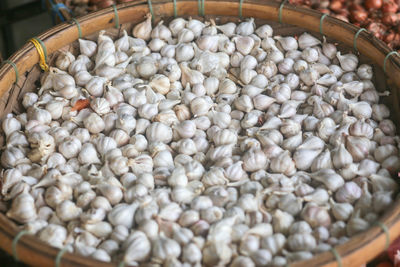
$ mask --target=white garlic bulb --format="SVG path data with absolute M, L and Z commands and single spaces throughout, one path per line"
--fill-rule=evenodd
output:
M 162 40 L 168 41 L 171 39 L 172 35 L 171 31 L 164 25 L 163 26 L 163 21 L 160 21 L 157 25 L 157 26 L 152 29 L 151 36 L 154 40 L 154 38 L 158 38 Z
M 49 224 L 41 231 L 40 231 L 38 236 L 41 240 L 50 245 L 60 248 L 60 249 L 64 247 L 64 241 L 66 240 L 67 236 L 67 229 L 60 225 L 54 224 Z
M 306 48 L 315 46 L 320 44 L 321 42 L 317 39 L 308 33 L 304 33 L 300 35 L 298 39 L 298 42 L 300 49 L 304 49 Z
M 334 166 L 339 169 L 348 165 L 352 163 L 353 162 L 353 158 L 352 156 L 346 148 L 344 144 L 341 144 L 337 149 L 332 152 L 333 153 L 332 160 Z
M 346 54 L 342 56 L 340 52 L 337 52 L 337 53 L 336 57 L 338 58 L 340 65 L 344 71 L 353 71 L 357 68 L 358 62 L 358 61 L 357 57 L 353 54 Z
M 289 151 L 285 150 L 287 151 L 282 152 L 279 156 L 272 159 L 270 165 L 270 167 L 273 172 L 282 173 L 288 176 L 289 176 L 293 175 L 296 171 L 295 163 L 291 157 Z
M 128 263 L 128 264 L 132 262 L 140 262 L 144 261 L 149 257 L 151 250 L 151 244 L 145 233 L 144 233 L 140 231 L 135 231 L 129 235 L 125 242 L 127 248 L 124 257 L 124 261 Z
M 95 113 L 91 113 L 88 117 L 84 119 L 84 123 L 85 127 L 86 128 L 92 133 L 99 133 L 104 130 L 105 126 L 104 120 L 99 116 Z
M 90 107 L 100 116 L 110 112 L 110 105 L 108 101 L 104 98 L 94 98 L 90 103 Z
M 21 123 L 15 118 L 10 114 L 8 114 L 6 118 L 3 120 L 2 125 L 2 129 L 6 135 L 10 135 L 12 133 L 21 129 Z
M 152 252 L 152 256 L 154 259 L 162 262 L 171 257 L 178 257 L 181 253 L 181 248 L 178 243 L 174 240 L 164 236 L 161 234 L 157 239 L 152 242 L 153 249 Z
M 64 139 L 58 146 L 58 151 L 67 159 L 73 158 L 77 157 L 78 153 L 81 151 L 82 145 L 79 139 L 75 137 L 71 136 Z
M 152 28 L 151 24 L 151 20 L 152 16 L 149 14 L 146 15 L 146 19 L 145 21 L 141 23 L 136 25 L 133 29 L 132 33 L 134 37 L 142 39 L 146 41 L 150 40 Z
M 82 211 L 82 209 L 76 206 L 72 201 L 68 200 L 64 200 L 64 201 L 57 205 L 56 210 L 56 214 L 60 220 L 65 221 L 65 222 L 73 220 L 77 218 L 81 215 Z
M 33 221 L 37 218 L 36 208 L 35 206 L 33 197 L 29 194 L 25 192 L 21 193 L 12 201 L 12 205 L 10 210 L 8 211 L 6 215 L 12 219 L 15 220 L 20 223 L 25 223 Z
M 161 142 L 168 143 L 171 141 L 172 137 L 172 129 L 164 124 L 158 122 L 154 122 L 148 127 L 146 131 L 146 135 L 147 139 L 151 142 Z
M 97 44 L 95 42 L 88 40 L 82 39 L 78 39 L 80 47 L 80 52 L 85 55 L 89 57 L 92 57 L 95 53 L 97 48 Z
M 114 226 L 122 225 L 128 228 L 128 229 L 132 227 L 134 222 L 134 214 L 137 208 L 138 208 L 138 204 L 137 203 L 133 203 L 129 205 L 127 204 L 122 204 L 124 203 L 116 205 L 108 214 L 107 217 L 110 223 Z
M 322 169 L 312 174 L 311 177 L 316 180 L 324 184 L 329 190 L 334 191 L 335 191 L 344 185 L 344 181 L 342 177 L 333 170 L 331 169 Z
M 256 171 L 267 167 L 268 165 L 268 160 L 265 155 L 261 150 L 257 150 L 253 151 L 249 151 L 245 153 L 242 159 L 243 159 L 243 166 L 244 170 L 249 171 Z
M 205 115 L 206 115 L 210 108 L 211 108 L 211 104 L 209 103 L 205 97 L 195 97 L 190 103 L 190 108 L 193 114 L 198 116 Z
M 236 36 L 232 38 L 232 41 L 235 42 L 236 47 L 239 52 L 243 55 L 249 55 L 254 46 L 254 39 L 248 36 Z

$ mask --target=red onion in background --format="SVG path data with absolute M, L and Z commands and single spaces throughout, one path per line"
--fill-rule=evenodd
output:
M 364 5 L 367 10 L 374 9 L 380 9 L 382 7 L 383 3 L 383 1 L 381 0 L 366 0 L 364 4 Z
M 400 50 L 400 12 L 399 8 L 400 0 L 357 0 L 353 1 L 337 0 L 326 1 L 300 0 L 289 0 L 290 4 L 311 8 L 332 16 L 343 21 L 350 22 L 359 27 L 365 28 L 375 36 L 383 41 L 391 48 L 395 50 Z

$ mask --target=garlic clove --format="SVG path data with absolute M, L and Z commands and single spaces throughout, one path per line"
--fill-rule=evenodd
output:
M 242 55 L 249 55 L 254 46 L 254 42 L 255 43 L 253 38 L 246 36 L 236 36 L 232 38 L 232 40 L 235 44 L 237 49 Z
M 345 167 L 353 162 L 353 158 L 352 156 L 346 148 L 344 144 L 341 144 L 339 147 L 332 151 L 332 157 L 333 165 L 337 168 L 339 169 Z
M 224 35 L 230 38 L 235 34 L 236 28 L 237 27 L 235 23 L 230 22 L 222 25 L 217 25 L 216 28 L 221 31 Z
M 240 35 L 245 36 L 249 35 L 253 33 L 255 29 L 255 25 L 254 20 L 255 19 L 251 18 L 250 19 L 237 25 L 236 30 L 235 29 L 236 34 Z
M 32 196 L 30 194 L 23 192 L 24 193 L 18 195 L 13 199 L 11 209 L 8 211 L 6 215 L 12 219 L 20 223 L 26 223 L 34 221 L 37 217 L 36 208 L 34 204 L 34 200 Z
M 357 57 L 353 54 L 349 54 L 341 55 L 341 53 L 339 52 L 337 52 L 336 56 L 339 61 L 340 65 L 344 71 L 353 71 L 357 68 L 358 62 L 358 61 Z
M 303 50 L 304 49 L 306 48 L 315 46 L 321 44 L 320 40 L 319 40 L 313 36 L 306 32 L 299 36 L 298 40 L 299 48 Z
M 81 54 L 83 54 L 89 57 L 91 57 L 96 53 L 97 45 L 95 42 L 88 40 L 83 39 L 79 39 L 79 43 L 80 49 Z
M 141 231 L 133 231 L 127 238 L 124 242 L 126 249 L 124 256 L 124 261 L 128 264 L 136 262 L 142 262 L 146 260 L 150 255 L 151 251 L 151 245 L 150 241 L 145 234 Z
M 169 41 L 171 39 L 172 35 L 172 33 L 170 29 L 164 25 L 163 26 L 163 21 L 160 21 L 157 25 L 157 26 L 153 28 L 151 34 L 151 38 L 158 38 L 165 41 Z
M 311 174 L 311 177 L 316 180 L 324 184 L 327 188 L 328 189 L 334 192 L 342 186 L 344 185 L 344 181 L 343 178 L 332 169 L 323 169 Z
M 151 14 L 147 14 L 146 16 L 146 20 L 138 24 L 133 28 L 132 35 L 137 38 L 143 39 L 143 40 L 147 41 L 150 39 L 151 35 L 152 28 L 151 24 L 151 20 L 152 18 Z
M 319 154 L 320 154 L 321 150 L 301 149 L 298 148 L 293 155 L 293 159 L 295 163 L 296 168 L 300 170 L 308 170 L 311 166 L 313 162 Z

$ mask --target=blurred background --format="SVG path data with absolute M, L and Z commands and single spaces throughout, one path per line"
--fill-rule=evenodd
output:
M 39 0 L 0 0 L 0 52 L 4 60 L 26 43 L 30 38 L 48 29 L 53 25 L 51 17 L 46 9 L 45 1 Z
M 50 28 L 51 26 L 64 21 L 68 21 L 74 17 L 78 17 L 97 10 L 109 7 L 114 4 L 120 4 L 133 1 L 134 0 L 0 0 L 0 52 L 4 58 L 8 58 L 11 54 L 17 50 L 32 37 Z M 288 0 L 287 4 L 311 8 L 336 18 L 366 29 L 376 37 L 382 40 L 392 49 L 400 52 L 400 0 Z M 265 0 L 272 1 L 282 2 L 284 0 Z

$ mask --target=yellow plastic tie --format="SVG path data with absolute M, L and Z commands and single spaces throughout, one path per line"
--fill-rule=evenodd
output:
M 35 37 L 29 40 L 31 41 L 36 48 L 38 52 L 39 56 L 39 65 L 44 71 L 48 71 L 49 70 L 49 66 L 47 64 L 47 52 L 46 48 L 44 44 L 39 38 Z
M 20 239 L 23 235 L 29 234 L 30 233 L 26 230 L 23 230 L 19 232 L 15 237 L 12 242 L 12 253 L 15 260 L 16 261 L 18 262 L 19 260 L 17 250 L 17 244 Z

